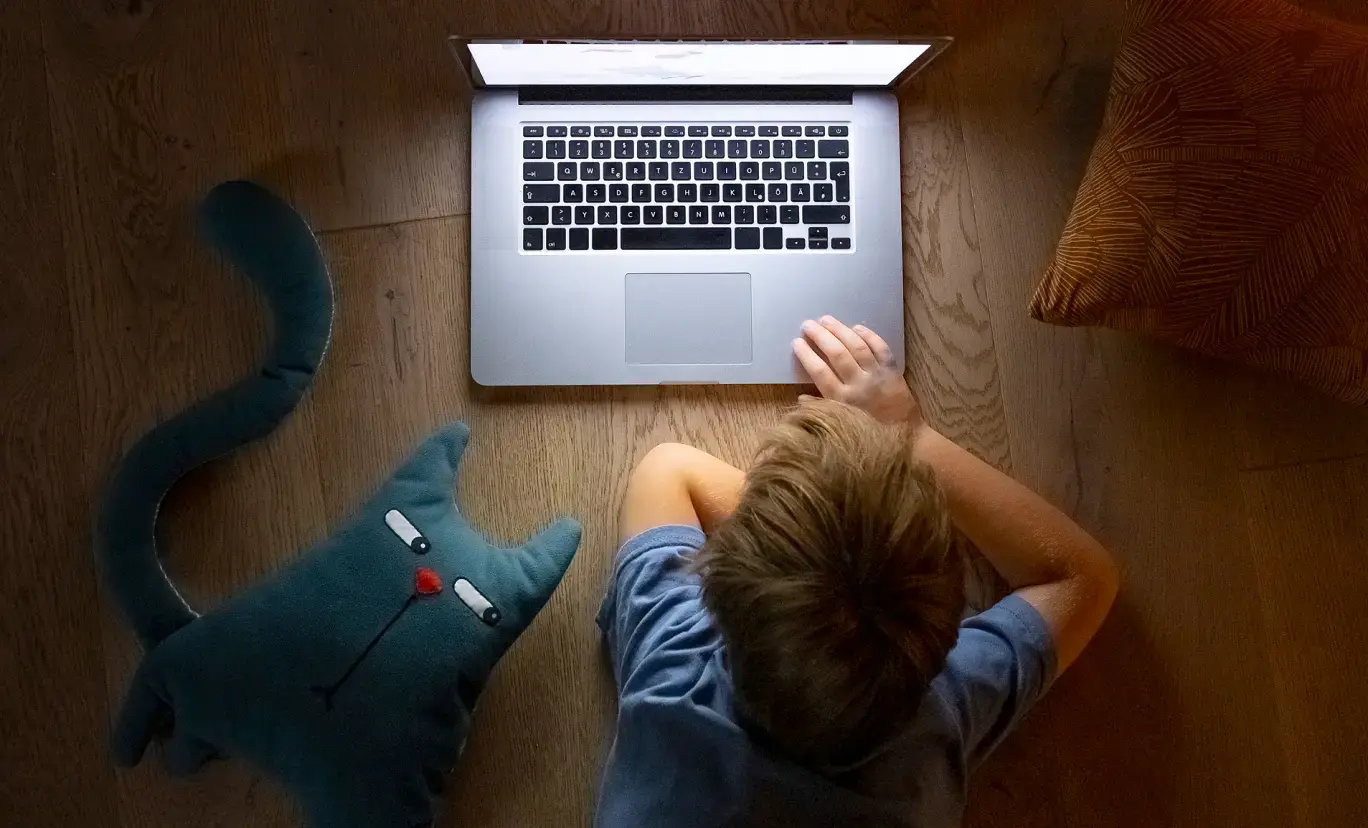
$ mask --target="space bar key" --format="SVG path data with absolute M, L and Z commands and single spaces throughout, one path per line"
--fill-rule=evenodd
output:
M 705 249 L 731 249 L 731 227 L 625 227 L 620 230 L 620 249 L 629 250 Z

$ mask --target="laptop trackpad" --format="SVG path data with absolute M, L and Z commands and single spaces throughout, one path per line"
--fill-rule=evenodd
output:
M 725 364 L 749 364 L 752 360 L 752 325 L 751 276 L 747 273 L 630 273 L 625 276 L 625 354 L 627 363 L 651 365 Z

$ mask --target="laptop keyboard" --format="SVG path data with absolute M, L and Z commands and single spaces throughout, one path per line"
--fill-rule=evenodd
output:
M 724 250 L 849 252 L 853 243 L 848 124 L 547 124 L 522 126 L 522 248 L 523 253 L 634 250 Z

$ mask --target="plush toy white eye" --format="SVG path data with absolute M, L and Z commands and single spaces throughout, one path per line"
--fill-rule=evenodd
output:
M 456 594 L 482 621 L 491 626 L 497 625 L 501 617 L 500 611 L 472 584 L 467 579 L 457 579 L 453 585 L 453 589 Z
M 396 536 L 400 538 L 411 550 L 418 554 L 426 554 L 431 547 L 429 542 L 404 515 L 397 510 L 390 510 L 385 514 L 384 519 L 386 524 Z

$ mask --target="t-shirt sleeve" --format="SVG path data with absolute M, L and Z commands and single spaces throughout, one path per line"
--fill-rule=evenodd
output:
M 652 528 L 626 541 L 615 556 L 613 574 L 597 618 L 611 661 L 618 692 L 625 697 L 635 684 L 661 679 L 659 662 L 672 651 L 680 654 L 709 643 L 703 640 L 715 637 L 701 603 L 701 580 L 691 568 L 694 554 L 706 538 L 698 527 L 678 525 Z
M 986 611 L 961 622 L 957 643 L 948 655 L 946 667 L 932 686 L 957 715 L 967 765 L 972 769 L 1000 743 L 1048 688 L 1056 669 L 1056 658 L 1050 633 L 1043 618 L 1028 602 L 1016 595 L 1010 595 Z

